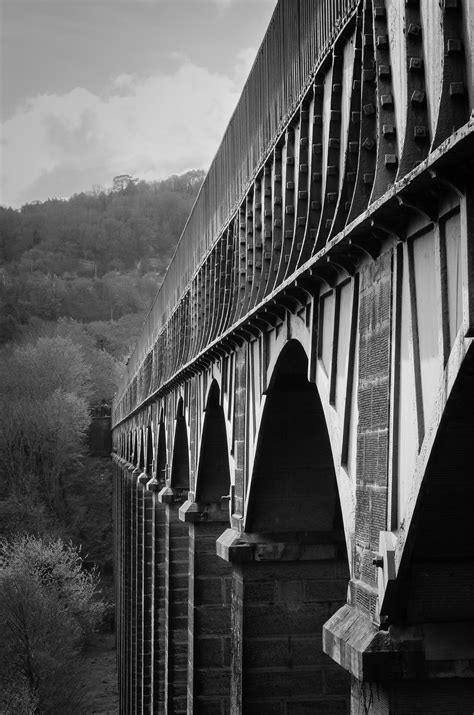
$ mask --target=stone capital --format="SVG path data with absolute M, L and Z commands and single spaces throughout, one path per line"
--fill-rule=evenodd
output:
M 172 504 L 181 503 L 184 501 L 186 490 L 179 488 L 174 488 L 170 486 L 164 486 L 158 494 L 158 502 L 164 504 Z
M 361 682 L 396 681 L 410 679 L 429 679 L 458 677 L 474 679 L 474 623 L 427 623 L 408 626 L 404 625 L 392 625 L 386 630 L 380 630 L 365 613 L 356 607 L 346 604 L 337 611 L 323 626 L 323 651 Z
M 189 523 L 216 522 L 220 522 L 224 523 L 229 521 L 228 513 L 228 509 L 223 510 L 221 504 L 217 504 L 213 503 L 209 504 L 202 504 L 193 500 L 188 498 L 182 505 L 179 510 L 179 519 L 184 522 Z
M 258 562 L 275 561 L 311 561 L 330 560 L 337 557 L 338 545 L 330 542 L 325 536 L 317 532 L 305 532 L 299 533 L 295 532 L 268 534 L 241 533 L 233 529 L 227 529 L 217 541 L 217 554 L 226 561 L 254 561 Z M 241 557 L 245 553 L 245 558 Z
M 164 487 L 165 485 L 164 481 L 160 481 L 158 480 L 154 477 L 153 477 L 149 479 L 149 480 L 146 484 L 146 490 L 156 493 L 160 492 Z

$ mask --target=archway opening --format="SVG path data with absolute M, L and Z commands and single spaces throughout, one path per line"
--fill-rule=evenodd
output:
M 211 384 L 205 409 L 195 491 L 195 497 L 201 516 L 189 524 L 190 565 L 189 624 L 190 647 L 189 654 L 192 677 L 188 684 L 189 699 L 193 701 L 196 712 L 208 712 L 210 703 L 220 712 L 228 712 L 228 694 L 230 686 L 230 670 L 227 653 L 227 645 L 231 628 L 231 605 L 229 596 L 232 572 L 231 565 L 217 557 L 215 542 L 229 522 L 228 501 L 221 498 L 230 492 L 230 475 L 226 428 L 224 412 L 220 403 L 220 391 L 215 379 Z M 214 651 L 212 663 L 208 656 L 210 643 Z M 215 677 L 215 672 L 219 672 L 219 678 Z M 210 671 L 210 666 L 218 671 Z
M 137 465 L 142 472 L 145 468 L 145 429 L 141 427 L 140 431 L 139 452 L 138 464 Z
M 152 425 L 148 425 L 147 429 L 146 448 L 146 463 L 145 470 L 147 474 L 151 477 L 152 476 L 153 456 L 152 431 L 151 426 Z
M 134 466 L 138 466 L 138 441 L 137 430 L 134 430 L 133 437 L 132 457 L 131 461 Z
M 203 504 L 220 503 L 221 497 L 227 495 L 229 491 L 230 479 L 229 461 L 226 430 L 224 411 L 220 403 L 220 394 L 217 382 L 213 381 L 209 394 L 205 413 L 196 486 L 196 501 Z
M 409 528 L 405 549 L 399 572 L 400 592 L 395 603 L 388 605 L 395 615 L 389 614 L 390 620 L 400 620 L 410 625 L 444 622 L 446 629 L 451 622 L 453 630 L 459 629 L 459 622 L 472 622 L 474 618 L 474 542 L 472 538 L 472 515 L 474 508 L 474 485 L 472 477 L 472 466 L 474 462 L 474 412 L 472 408 L 472 399 L 474 384 L 474 346 L 472 344 L 463 362 L 445 408 L 427 466 L 412 521 Z
M 255 458 L 245 531 L 261 532 L 321 531 L 335 533 L 342 533 L 342 520 L 330 442 L 322 405 L 316 387 L 307 380 L 308 361 L 304 350 L 297 341 L 290 341 L 282 352 L 268 391 Z
M 184 415 L 183 404 L 181 397 L 178 404 L 176 419 L 173 452 L 171 475 L 171 486 L 176 488 L 185 489 L 189 489 L 189 455 L 188 438 L 186 422 Z
M 161 415 L 160 421 L 158 427 L 157 449 L 155 478 L 160 482 L 165 480 L 166 476 L 167 459 L 166 432 L 165 425 L 163 419 L 163 415 Z
M 293 340 L 288 342 L 280 355 L 268 390 L 258 438 L 243 538 L 255 546 L 255 556 L 233 568 L 233 594 L 239 608 L 235 624 L 242 647 L 234 651 L 232 671 L 242 673 L 242 708 L 249 712 L 267 712 L 273 704 L 276 683 L 280 700 L 286 711 L 299 712 L 303 693 L 306 712 L 319 712 L 328 708 L 326 683 L 337 683 L 337 702 L 331 703 L 332 711 L 348 712 L 350 697 L 350 677 L 321 652 L 322 629 L 327 618 L 346 602 L 349 571 L 336 478 L 329 436 L 321 401 L 316 387 L 307 380 L 308 361 L 301 344 Z

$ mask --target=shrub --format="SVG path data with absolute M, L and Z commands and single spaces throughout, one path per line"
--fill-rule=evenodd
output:
M 34 713 L 87 712 L 83 709 L 85 693 L 75 684 L 74 663 L 88 636 L 101 621 L 105 606 L 97 596 L 99 583 L 97 571 L 85 571 L 79 548 L 66 544 L 59 539 L 49 540 L 29 535 L 21 535 L 0 541 L 0 620 L 3 632 L 0 642 L 0 712 L 13 714 Z

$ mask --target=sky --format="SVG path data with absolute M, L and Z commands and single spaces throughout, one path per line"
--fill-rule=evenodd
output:
M 0 204 L 17 208 L 27 202 L 70 195 L 100 187 L 111 188 L 113 176 L 127 173 L 142 180 L 155 180 L 196 168 L 207 170 L 225 131 L 276 5 L 276 0 L 0 0 Z

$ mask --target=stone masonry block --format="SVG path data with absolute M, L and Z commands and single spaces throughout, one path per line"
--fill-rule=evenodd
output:
M 230 612 L 228 608 L 216 607 L 210 606 L 208 607 L 202 607 L 195 610 L 194 618 L 195 620 L 195 630 L 197 633 L 212 634 L 226 634 L 230 628 Z
M 223 642 L 222 638 L 210 637 L 203 638 L 199 637 L 195 639 L 194 648 L 194 657 L 195 667 L 199 669 L 206 668 L 219 668 L 224 666 L 224 659 Z
M 357 485 L 356 490 L 356 500 L 357 504 L 356 515 L 356 530 L 355 528 L 357 544 L 369 546 L 369 523 L 368 516 L 370 512 L 369 508 L 370 504 L 370 489 Z
M 264 581 L 262 582 L 253 582 L 242 584 L 240 588 L 237 588 L 237 592 L 241 594 L 245 599 L 245 602 L 268 603 L 274 603 L 277 599 L 277 593 L 276 588 L 277 584 L 273 581 Z
M 195 715 L 222 715 L 223 709 L 222 701 L 218 699 L 212 699 L 205 697 L 195 696 L 193 706 L 193 711 Z
M 213 696 L 220 694 L 224 696 L 228 694 L 230 683 L 230 674 L 227 670 L 209 668 L 205 670 L 199 670 L 195 673 L 194 680 L 195 690 L 199 695 L 206 696 L 206 695 Z
M 291 644 L 291 637 L 283 637 L 285 638 L 248 639 L 246 643 L 245 652 L 245 667 L 250 669 L 257 668 L 285 668 L 293 666 L 293 662 Z
M 183 568 L 185 568 L 187 573 L 188 568 L 189 558 L 189 552 L 187 548 L 179 548 L 174 545 L 170 552 L 172 559 L 172 563 L 175 568 L 180 564 L 184 564 Z
M 351 679 L 350 674 L 339 666 L 335 665 L 333 661 L 327 656 L 323 654 L 324 661 L 323 674 L 323 686 L 325 694 L 332 695 L 339 695 L 345 692 L 349 692 Z
M 322 638 L 320 633 L 312 637 L 308 636 L 304 637 L 291 637 L 290 641 L 292 657 L 293 666 L 320 667 L 327 657 L 322 652 Z
M 187 630 L 188 620 L 187 615 L 185 616 L 170 617 L 169 622 L 169 626 L 171 630 L 176 631 Z
M 287 715 L 314 715 L 316 712 L 319 715 L 349 715 L 349 705 L 347 701 L 340 699 L 333 699 L 325 698 L 314 700 L 301 700 L 288 702 L 286 711 Z
M 274 697 L 278 697 L 287 698 L 293 696 L 318 695 L 322 695 L 322 677 L 321 672 L 315 669 L 310 671 L 304 670 L 283 671 L 279 670 L 273 671 L 256 670 L 250 671 L 244 671 L 243 678 L 243 689 L 247 698 L 255 699 L 265 693 Z
M 300 580 L 293 580 L 291 581 L 284 581 L 279 583 L 279 600 L 295 607 L 302 603 L 303 599 L 303 582 Z
M 169 606 L 169 614 L 171 618 L 178 617 L 187 617 L 188 613 L 188 603 L 187 598 L 179 601 L 175 599 L 171 599 Z
M 197 572 L 211 576 L 219 576 L 228 573 L 229 569 L 228 563 L 218 557 L 214 554 L 205 554 L 197 553 L 195 556 L 195 567 Z
M 322 581 L 320 580 L 306 580 L 304 583 L 304 600 L 308 602 L 320 602 L 345 601 L 347 589 L 347 579 L 330 579 Z
M 269 609 L 265 606 L 247 605 L 244 609 L 244 627 L 255 636 L 310 634 L 318 631 L 329 614 L 328 607 L 324 604 L 305 604 L 297 610 L 293 611 L 282 606 Z
M 251 700 L 246 702 L 246 710 L 250 713 L 257 713 L 260 715 L 283 715 L 286 711 L 284 701 L 278 700 L 269 701 Z
M 224 588 L 223 579 L 219 577 L 200 577 L 195 579 L 194 583 L 195 595 L 195 602 L 200 604 L 209 603 L 221 603 L 224 601 L 223 594 L 223 586 Z

